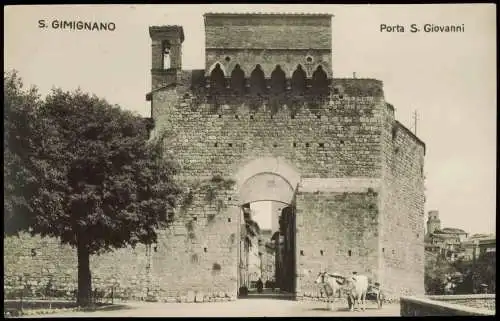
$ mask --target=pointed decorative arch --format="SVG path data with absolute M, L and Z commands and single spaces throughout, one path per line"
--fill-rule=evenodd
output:
M 271 74 L 271 92 L 274 94 L 280 94 L 286 91 L 286 75 L 284 71 L 282 69 L 280 65 L 276 65 L 276 66 L 272 73 Z
M 210 73 L 210 88 L 211 92 L 215 94 L 219 94 L 223 92 L 225 89 L 225 75 L 222 69 L 220 64 L 216 64 L 212 71 Z
M 305 71 L 302 66 L 302 65 L 299 64 L 293 73 L 291 79 L 291 85 L 292 93 L 298 95 L 302 95 L 305 93 L 306 89 L 306 80 L 307 76 Z
M 264 94 L 266 91 L 266 82 L 264 73 L 260 64 L 257 64 L 250 76 L 250 92 L 253 94 Z
M 208 70 L 207 75 L 209 77 L 212 72 L 217 66 L 217 64 L 222 71 L 223 71 L 223 75 L 228 77 L 226 69 L 223 63 L 222 63 L 218 61 L 214 62 Z
M 324 95 L 328 93 L 329 90 L 328 77 L 326 73 L 323 69 L 323 66 L 319 65 L 318 65 L 312 75 L 312 91 L 316 94 Z
M 230 86 L 232 91 L 237 94 L 241 94 L 245 93 L 245 73 L 241 68 L 239 64 L 236 64 L 231 73 L 231 75 Z

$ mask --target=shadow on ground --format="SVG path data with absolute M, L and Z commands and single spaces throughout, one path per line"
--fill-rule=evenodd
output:
M 293 302 L 294 298 L 291 296 L 282 295 L 262 294 L 250 294 L 250 295 L 243 297 L 241 297 L 237 298 L 242 300 L 253 299 L 264 299 L 283 300 L 292 300 Z
M 348 312 L 350 311 L 348 307 L 337 308 L 333 310 L 331 310 L 325 307 L 319 307 L 310 309 L 308 310 L 312 311 L 327 311 L 344 312 Z M 374 307 L 366 307 L 365 311 L 372 310 L 379 310 L 378 308 Z M 358 312 L 362 310 L 360 310 L 355 310 L 352 312 Z
M 79 311 L 84 312 L 91 312 L 89 313 L 96 312 L 112 311 L 129 310 L 136 309 L 135 307 L 123 304 L 108 304 L 110 305 L 106 305 L 90 308 L 82 309 Z

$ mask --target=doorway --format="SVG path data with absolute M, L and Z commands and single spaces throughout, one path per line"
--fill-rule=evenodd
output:
M 294 299 L 296 290 L 296 231 L 295 204 L 279 201 L 266 200 L 249 202 L 241 205 L 241 211 L 239 228 L 240 242 L 238 254 L 238 298 L 261 298 Z

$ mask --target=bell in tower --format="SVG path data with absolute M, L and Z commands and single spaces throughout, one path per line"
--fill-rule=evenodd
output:
M 163 87 L 180 80 L 180 77 L 182 69 L 182 45 L 184 38 L 183 28 L 180 26 L 154 26 L 149 28 L 149 31 L 152 42 L 152 85 L 153 89 Z

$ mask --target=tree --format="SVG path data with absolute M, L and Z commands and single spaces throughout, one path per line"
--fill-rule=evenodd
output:
M 451 275 L 457 271 L 452 264 L 449 263 L 444 256 L 430 252 L 426 251 L 425 256 L 425 270 L 424 281 L 426 294 L 435 295 L 444 293 L 444 287 L 447 276 Z
M 12 227 L 9 231 L 29 230 L 33 234 L 60 238 L 61 242 L 76 247 L 78 260 L 78 305 L 85 306 L 90 303 L 91 284 L 89 256 L 140 243 L 149 244 L 157 240 L 156 230 L 167 226 L 173 219 L 172 213 L 181 190 L 173 180 L 176 170 L 175 162 L 163 158 L 163 138 L 150 140 L 146 123 L 143 118 L 111 105 L 104 100 L 80 91 L 70 92 L 54 89 L 35 111 L 33 130 L 28 129 L 23 132 L 17 119 L 10 118 L 8 128 L 12 129 L 8 146 L 11 153 L 20 157 L 23 161 L 29 158 L 28 165 L 33 168 L 31 178 L 33 187 L 27 194 L 21 188 L 13 188 L 14 192 L 10 193 L 10 203 L 27 203 L 23 219 L 15 219 L 20 213 L 11 210 L 7 220 Z M 29 142 L 24 149 L 16 150 L 13 141 L 22 132 Z M 11 109 L 17 108 L 17 100 L 9 98 Z M 16 185 L 19 180 L 12 180 L 11 184 Z M 24 202 L 16 202 L 17 197 Z
M 29 200 L 34 198 L 37 191 L 36 173 L 34 147 L 38 143 L 41 136 L 37 115 L 37 111 L 42 102 L 36 88 L 24 89 L 22 81 L 15 70 L 4 74 L 4 233 L 16 233 L 21 228 L 31 223 L 33 211 Z

